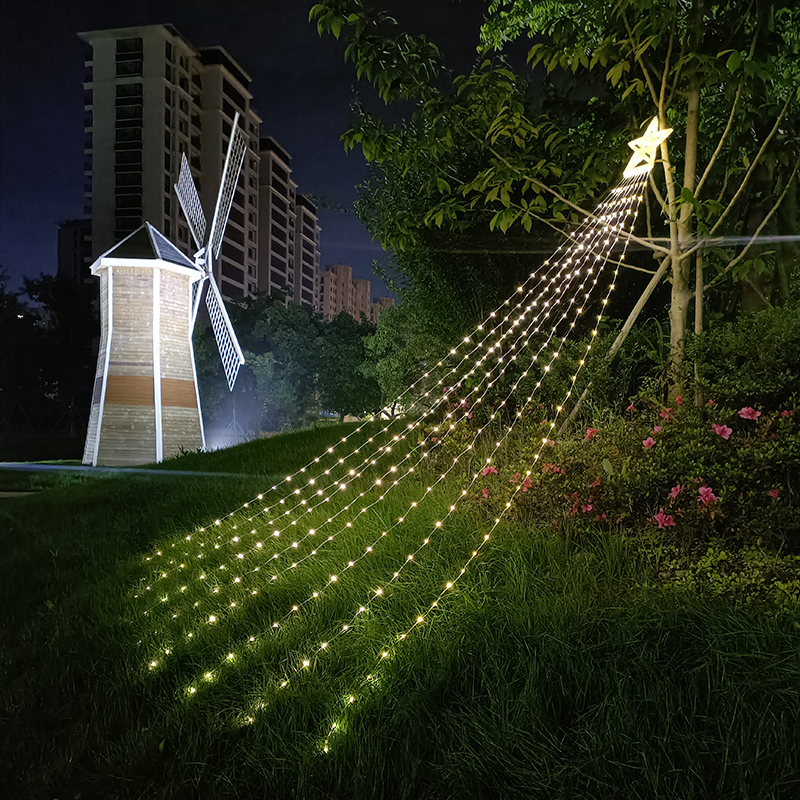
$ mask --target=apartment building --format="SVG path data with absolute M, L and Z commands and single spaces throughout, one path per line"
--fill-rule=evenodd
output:
M 383 310 L 396 304 L 393 298 L 378 298 L 370 299 L 371 285 L 369 280 L 352 278 L 352 266 L 339 264 L 328 268 L 320 273 L 319 310 L 325 320 L 329 321 L 344 311 L 352 316 L 358 321 L 365 319 L 376 324 Z
M 91 215 L 92 254 L 95 259 L 147 220 L 189 256 L 196 250 L 174 192 L 182 154 L 186 153 L 207 219 L 212 217 L 235 112 L 249 141 L 219 259 L 213 270 L 223 296 L 236 300 L 259 289 L 259 138 L 261 119 L 251 105 L 250 77 L 223 47 L 194 48 L 172 25 L 154 25 L 85 32 L 78 35 L 91 46 L 91 57 L 85 61 L 84 104 L 86 213 Z
M 76 284 L 85 284 L 92 281 L 90 267 L 93 261 L 92 254 L 91 220 L 87 219 L 64 220 L 59 223 L 57 242 L 57 276 L 69 279 Z
M 259 291 L 318 310 L 319 294 L 319 272 L 320 228 L 317 217 L 316 207 L 310 199 L 297 192 L 297 185 L 292 178 L 291 156 L 271 137 L 261 138 L 260 146 L 261 166 L 259 184 L 259 193 L 261 214 L 259 224 L 260 247 L 259 252 Z

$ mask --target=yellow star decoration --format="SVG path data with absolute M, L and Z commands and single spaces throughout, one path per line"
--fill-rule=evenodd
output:
M 659 129 L 657 117 L 654 117 L 641 137 L 628 143 L 634 152 L 623 173 L 625 178 L 636 175 L 648 173 L 652 170 L 655 160 L 656 148 L 673 132 L 672 128 Z

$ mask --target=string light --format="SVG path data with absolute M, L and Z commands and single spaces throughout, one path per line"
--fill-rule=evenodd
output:
M 263 560 L 249 571 L 236 568 L 236 575 L 225 584 L 229 589 L 249 592 L 248 597 L 255 595 L 258 591 L 245 586 L 244 577 L 258 573 L 267 554 L 263 540 L 243 547 L 243 539 L 251 536 L 265 539 L 258 529 L 274 525 L 274 533 L 269 541 L 278 542 L 281 533 L 294 526 L 304 514 L 316 512 L 337 493 L 345 491 L 366 472 L 417 429 L 422 430 L 423 423 L 449 399 L 454 387 L 432 392 L 431 386 L 442 386 L 445 379 L 455 375 L 459 380 L 447 381 L 460 389 L 465 378 L 482 375 L 477 385 L 483 387 L 482 394 L 476 399 L 474 386 L 467 395 L 477 404 L 485 398 L 489 390 L 516 359 L 516 348 L 523 349 L 540 330 L 540 326 L 534 327 L 534 321 L 541 322 L 551 316 L 556 320 L 544 344 L 532 358 L 534 364 L 539 356 L 546 356 L 546 348 L 556 339 L 551 355 L 542 368 L 545 374 L 549 372 L 578 316 L 583 312 L 607 258 L 603 251 L 612 247 L 617 231 L 625 233 L 625 225 L 632 203 L 641 200 L 640 193 L 646 175 L 629 182 L 624 181 L 612 191 L 608 200 L 601 204 L 596 215 L 572 236 L 569 254 L 555 262 L 554 270 L 548 261 L 540 274 L 533 273 L 516 291 L 523 296 L 515 307 L 516 318 L 504 310 L 510 306 L 510 298 L 502 304 L 468 337 L 451 350 L 450 355 L 456 356 L 462 344 L 473 345 L 472 338 L 490 328 L 489 332 L 462 357 L 460 362 L 436 382 L 427 382 L 427 390 L 422 395 L 429 404 L 415 421 L 394 420 L 367 441 L 376 446 L 359 464 L 349 465 L 347 460 L 362 451 L 363 443 L 342 457 L 336 458 L 338 445 L 327 449 L 326 454 L 333 460 L 329 467 L 321 455 L 292 475 L 288 475 L 271 488 L 275 492 L 316 465 L 320 469 L 299 488 L 288 487 L 291 491 L 271 506 L 260 507 L 254 512 L 250 511 L 252 500 L 213 522 L 213 530 L 219 530 L 213 551 L 218 551 L 221 546 L 238 545 L 232 562 L 248 563 L 253 553 Z M 357 504 L 356 516 L 346 522 L 332 535 L 323 538 L 311 553 L 299 557 L 280 574 L 296 569 L 342 532 L 352 530 L 354 521 L 364 517 L 369 510 L 382 501 L 399 481 L 409 476 L 438 445 L 430 443 L 431 431 L 424 435 L 416 448 L 407 453 L 409 465 L 403 461 L 390 465 L 390 469 L 377 479 L 369 477 L 369 486 L 341 509 L 291 543 L 271 554 L 269 561 L 278 560 L 290 550 L 298 551 L 304 543 Z M 353 622 L 368 611 L 371 603 L 385 596 L 386 587 L 397 581 L 405 567 L 416 562 L 416 556 L 430 541 L 430 533 L 405 559 L 383 584 L 374 588 L 370 596 L 358 608 L 350 622 L 342 624 L 338 631 L 321 642 L 298 663 L 298 669 L 308 669 L 319 654 L 329 651 L 334 639 L 353 629 Z M 160 568 L 155 576 L 150 578 L 142 596 L 147 597 L 151 591 L 162 592 L 155 584 L 175 580 L 180 584 L 179 598 L 207 579 L 208 567 L 201 571 L 201 575 L 193 581 L 181 580 L 189 562 L 189 552 L 166 554 L 160 550 L 145 560 L 169 558 L 169 569 Z M 324 586 L 313 591 L 307 599 L 294 603 L 287 617 L 299 612 L 304 605 L 319 597 L 330 587 L 341 583 L 341 576 L 374 551 L 388 532 L 404 522 L 419 502 L 413 501 L 405 512 L 360 555 L 349 560 L 347 565 L 331 574 Z M 446 593 L 452 590 L 488 541 L 522 486 L 522 481 L 512 491 L 512 502 L 508 502 L 493 524 L 455 576 L 445 583 L 445 587 L 430 605 L 430 611 L 436 608 Z M 431 496 L 438 485 L 444 481 L 464 454 L 473 451 L 480 434 L 487 428 L 488 422 L 479 428 L 469 445 L 465 447 L 446 470 L 423 491 L 420 500 Z M 541 385 L 541 378 L 518 412 L 496 440 L 486 463 L 491 464 L 494 456 Z M 459 407 L 445 415 L 446 422 L 435 427 L 436 432 L 445 433 L 466 419 L 468 411 Z M 434 522 L 432 533 L 442 529 L 450 515 L 456 512 L 459 500 L 469 495 L 469 489 L 461 489 L 459 496 L 450 504 L 442 517 Z M 409 628 L 395 638 L 399 641 L 405 640 L 409 633 L 427 621 L 426 613 L 418 613 Z M 191 557 L 204 558 L 206 541 L 195 542 L 189 534 L 184 539 L 199 551 L 191 553 Z M 591 339 L 585 355 L 572 377 L 565 400 L 572 394 L 578 374 L 591 348 Z M 163 613 L 169 596 L 161 594 L 159 602 L 143 613 Z M 413 396 L 413 389 L 433 377 L 434 370 L 429 370 L 403 394 Z M 526 370 L 516 381 L 501 405 L 505 404 L 530 371 Z M 618 266 L 600 306 L 605 307 L 616 280 Z M 239 609 L 241 602 L 220 597 L 219 602 L 226 603 L 228 609 Z M 239 526 L 248 513 L 247 522 L 252 524 L 257 516 L 261 519 L 246 530 L 239 531 Z M 366 422 L 342 439 L 340 444 L 346 442 L 365 428 Z M 378 658 L 381 662 L 390 657 L 393 647 L 380 650 Z M 567 297 L 568 289 L 582 274 L 583 280 L 572 295 Z M 222 611 L 214 608 L 215 613 L 207 616 L 209 625 L 216 623 Z M 381 496 L 372 502 L 362 500 L 370 490 Z M 516 328 L 520 329 L 504 351 L 501 346 Z M 534 464 L 549 440 L 545 436 L 534 458 Z M 230 663 L 237 659 L 235 648 L 226 655 L 225 662 Z M 566 322 L 568 331 L 558 340 L 555 333 Z M 534 288 L 524 289 L 531 282 L 544 288 L 534 297 Z M 362 685 L 374 685 L 375 677 L 371 674 L 366 676 Z M 277 508 L 281 513 L 282 520 L 267 520 Z M 358 700 L 354 693 L 347 696 L 346 705 L 350 706 Z M 198 688 L 193 684 L 186 689 L 188 696 L 196 694 Z M 151 670 L 160 665 L 161 661 L 154 657 L 149 663 Z M 467 486 L 472 486 L 482 471 L 477 469 Z M 394 424 L 405 423 L 405 429 L 392 433 Z M 223 539 L 225 525 L 236 535 Z M 555 309 L 563 302 L 566 309 L 558 316 Z M 343 728 L 338 720 L 331 727 L 332 732 Z M 257 636 L 249 636 L 248 644 L 257 644 Z M 446 356 L 434 369 L 445 368 Z M 556 408 L 556 420 L 564 407 L 564 403 Z M 281 623 L 274 622 L 271 629 L 280 631 Z M 219 594 L 220 586 L 216 586 L 208 595 Z M 386 440 L 383 444 L 373 441 L 384 435 Z M 214 677 L 218 671 L 210 670 L 204 675 Z M 522 323 L 529 313 L 530 317 L 526 328 Z M 245 717 L 249 725 L 254 720 L 253 715 Z M 459 375 L 463 366 L 469 367 L 469 371 Z M 184 635 L 188 641 L 194 632 L 190 631 Z M 260 503 L 263 499 L 263 493 L 254 498 Z M 598 333 L 596 324 L 591 333 L 595 337 Z M 289 680 L 283 680 L 278 687 L 285 687 Z M 269 581 L 277 580 L 277 574 L 271 574 Z M 486 351 L 479 357 L 472 357 L 481 350 Z M 166 648 L 162 652 L 168 656 L 172 649 Z M 490 422 L 496 418 L 496 413 L 490 416 Z M 227 565 L 221 564 L 218 569 L 224 570 Z M 199 608 L 199 600 L 191 607 Z M 584 297 L 577 303 L 581 291 Z M 567 247 L 563 244 L 557 254 Z M 552 420 L 550 430 L 556 426 Z M 327 739 L 324 750 L 328 750 Z
M 382 588 L 380 588 L 375 592 L 375 596 L 380 596 L 383 592 Z M 552 360 L 556 360 L 554 359 L 558 357 L 558 350 L 556 350 L 553 355 L 551 362 L 552 364 Z M 415 554 L 410 554 L 407 559 L 407 561 L 412 561 L 413 559 L 413 555 Z M 593 285 L 596 284 L 599 275 L 595 275 Z M 325 649 L 329 646 L 329 642 L 325 642 L 323 648 L 320 649 Z M 342 629 L 343 632 L 348 630 L 348 626 L 346 624 Z M 359 613 L 361 613 L 365 610 L 363 606 L 359 608 Z M 447 587 L 448 589 L 452 587 L 452 582 L 448 582 Z M 487 534 L 483 542 L 488 541 L 489 537 Z M 441 522 L 437 522 L 436 527 L 441 527 Z M 465 573 L 465 568 L 463 568 L 460 573 L 461 574 Z M 573 379 L 573 384 L 572 384 L 574 387 L 574 381 L 577 377 L 577 374 Z M 429 540 L 427 538 L 424 542 L 424 544 L 427 544 Z M 477 551 L 473 554 L 472 558 L 473 558 L 477 555 Z M 589 296 L 590 292 L 586 292 L 585 297 Z M 501 442 L 497 442 L 496 447 L 500 446 Z M 563 341 L 567 338 L 563 337 L 561 342 L 563 345 Z M 293 609 L 293 610 L 297 611 L 297 607 L 296 605 Z M 432 607 L 436 607 L 436 603 L 435 601 Z M 551 423 L 551 427 L 553 427 L 555 423 Z M 512 427 L 514 426 L 509 426 L 509 433 L 511 428 Z M 451 507 L 451 513 L 453 509 L 454 511 L 454 507 Z M 400 573 L 396 572 L 395 577 Z M 613 282 L 610 287 L 613 288 Z M 430 491 L 430 487 L 429 487 L 427 491 Z M 507 507 L 511 507 L 509 503 Z M 551 332 L 551 339 L 553 334 Z M 515 389 L 516 387 L 516 383 L 514 387 Z M 544 441 L 542 445 L 543 447 L 544 445 Z M 498 523 L 499 521 L 499 517 L 497 521 Z M 537 383 L 537 389 L 538 387 L 539 383 L 538 385 Z M 316 593 L 315 596 L 317 596 Z M 402 637 L 405 638 L 405 636 Z M 611 290 L 610 288 L 609 291 Z M 582 306 L 581 309 L 582 311 Z M 562 319 L 564 318 L 563 316 Z M 559 347 L 560 349 L 560 344 Z M 415 505 L 417 504 L 412 504 Z M 252 637 L 251 640 L 252 642 Z M 387 656 L 382 656 L 385 657 Z
M 510 396 L 517 387 L 518 384 L 521 379 L 521 377 L 514 385 L 509 395 Z M 553 355 L 553 358 L 556 358 L 558 355 L 558 351 L 557 349 Z M 594 278 L 594 282 L 595 284 L 597 280 L 597 276 L 595 274 Z M 408 560 L 412 560 L 414 556 L 410 556 Z M 427 492 L 431 491 L 431 487 L 428 487 Z M 577 271 L 573 274 L 573 277 L 578 274 Z M 591 269 L 587 274 L 587 275 L 591 275 Z M 549 337 L 551 340 L 553 335 L 553 334 L 551 331 L 551 336 Z M 569 304 L 571 306 L 573 301 L 571 300 Z M 371 549 L 372 548 L 367 548 L 368 553 Z M 498 446 L 499 448 L 500 443 L 498 442 L 496 446 Z M 549 341 L 550 340 L 548 339 L 548 342 L 545 343 L 545 347 Z M 442 475 L 441 478 L 443 478 L 446 476 Z M 562 316 L 562 318 L 566 316 L 566 314 Z M 295 564 L 291 565 L 293 566 L 293 567 L 297 565 Z M 235 583 L 239 581 L 235 579 Z M 315 593 L 314 596 L 317 596 L 317 593 Z M 584 284 L 582 285 L 585 285 L 585 281 L 584 279 Z M 523 378 L 525 374 L 528 374 L 526 372 L 523 376 Z M 351 567 L 352 565 L 352 561 L 350 565 Z M 510 432 L 510 427 L 509 430 L 508 432 Z M 563 340 L 562 338 L 562 342 L 563 344 Z M 427 544 L 427 540 L 425 543 Z M 587 293 L 586 293 L 587 295 L 589 294 Z M 476 437 L 477 439 L 477 434 Z M 415 505 L 417 504 L 412 504 Z

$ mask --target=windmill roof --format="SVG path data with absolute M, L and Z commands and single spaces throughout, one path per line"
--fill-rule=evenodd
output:
M 196 268 L 195 263 L 175 246 L 162 234 L 149 223 L 145 222 L 142 226 L 129 235 L 108 251 L 103 254 L 103 258 L 110 257 L 140 259 L 158 259 L 190 268 Z

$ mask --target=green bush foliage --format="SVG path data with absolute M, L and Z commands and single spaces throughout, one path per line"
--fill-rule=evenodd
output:
M 766 410 L 782 409 L 792 396 L 800 394 L 800 306 L 794 305 L 739 316 L 736 321 L 720 325 L 701 335 L 689 337 L 686 348 L 687 360 L 696 362 L 699 374 L 698 387 L 719 402 L 734 405 L 757 404 Z

